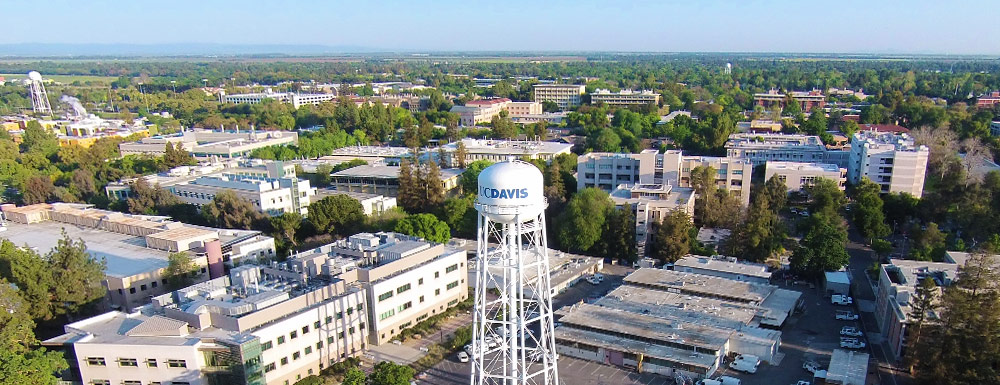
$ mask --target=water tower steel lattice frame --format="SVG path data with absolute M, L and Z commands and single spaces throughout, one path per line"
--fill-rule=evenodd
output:
M 41 75 L 35 71 L 28 72 L 28 80 L 29 80 L 33 111 L 39 113 L 51 113 L 52 111 L 46 93 Z
M 500 205 L 484 202 L 480 194 L 475 206 L 478 211 L 476 277 L 470 385 L 559 385 L 551 297 L 550 272 L 545 229 L 545 200 L 540 195 L 532 205 Z M 490 167 L 521 166 L 528 165 L 537 175 L 538 187 L 533 193 L 542 194 L 541 175 L 534 166 L 525 162 L 515 161 L 496 164 Z M 481 175 L 480 182 L 481 190 L 484 182 L 482 176 L 488 173 L 489 167 Z M 490 288 L 498 289 L 491 293 Z

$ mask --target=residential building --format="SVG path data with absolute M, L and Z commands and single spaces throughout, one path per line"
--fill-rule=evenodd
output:
M 155 297 L 151 305 L 130 313 L 114 311 L 66 325 L 64 335 L 45 341 L 48 346 L 62 345 L 72 352 L 83 384 L 177 384 L 200 385 L 223 384 L 279 385 L 294 383 L 348 357 L 359 355 L 366 348 L 369 322 L 366 289 L 358 281 L 358 271 L 338 271 L 334 274 L 322 275 L 290 270 L 284 265 L 263 266 L 245 265 L 233 269 L 230 274 Z
M 880 185 L 882 193 L 897 192 L 906 192 L 920 199 L 922 195 L 929 152 L 928 146 L 916 145 L 914 139 L 906 134 L 881 133 L 870 131 L 856 132 L 851 143 L 850 160 L 848 166 L 848 181 L 853 184 L 860 183 L 862 178 L 867 178 Z
M 119 149 L 122 155 L 140 155 L 163 156 L 166 150 L 166 146 L 180 144 L 182 148 L 198 158 L 235 158 L 249 155 L 255 149 L 278 145 L 298 144 L 297 133 L 289 131 L 267 131 L 247 130 L 241 131 L 237 130 L 232 131 L 216 130 L 193 130 L 171 135 L 161 135 L 143 138 L 136 142 L 127 142 L 119 144 Z
M 258 211 L 272 216 L 290 212 L 306 215 L 308 206 L 312 201 L 316 191 L 307 180 L 298 178 L 295 171 L 295 164 L 278 161 L 244 160 L 226 160 L 207 163 L 197 166 L 183 166 L 172 169 L 165 173 L 155 174 L 141 177 L 151 186 L 158 185 L 177 196 L 181 201 L 199 206 L 209 203 L 221 190 L 230 190 L 238 196 L 251 202 Z M 131 193 L 131 185 L 139 178 L 132 178 L 110 183 L 105 189 L 110 198 L 122 200 L 128 198 Z
M 276 256 L 274 240 L 256 231 L 219 229 L 189 225 L 169 220 L 165 217 L 133 215 L 93 208 L 84 204 L 55 203 L 24 206 L 3 205 L 2 209 L 8 228 L 0 236 L 20 246 L 28 246 L 43 255 L 56 246 L 64 234 L 73 239 L 84 239 L 89 254 L 107 261 L 104 283 L 108 290 L 104 303 L 108 307 L 129 312 L 149 302 L 150 298 L 167 292 L 164 273 L 171 253 L 186 252 L 198 269 L 196 281 L 224 276 L 226 265 Z
M 714 256 L 703 256 L 688 254 L 673 263 L 673 270 L 683 272 L 724 278 L 732 280 L 763 284 L 769 284 L 772 274 L 768 269 L 767 265 L 745 262 L 740 262 L 736 257 Z
M 338 192 L 365 193 L 394 197 L 398 197 L 400 166 L 383 166 L 361 165 L 337 172 L 331 175 L 331 187 Z M 459 177 L 465 169 L 446 168 L 441 170 L 441 179 L 444 185 L 445 194 L 449 193 L 459 185 Z
M 609 192 L 621 184 L 670 184 L 677 187 L 691 187 L 690 179 L 692 170 L 698 167 L 713 167 L 718 175 L 715 181 L 718 186 L 738 195 L 744 205 L 749 205 L 750 179 L 752 172 L 752 164 L 746 160 L 729 157 L 685 156 L 680 150 L 670 150 L 660 155 L 658 150 L 647 149 L 638 154 L 589 153 L 578 157 L 578 189 L 597 187 Z
M 725 145 L 728 157 L 748 159 L 754 166 L 762 165 L 770 161 L 780 161 L 818 163 L 823 163 L 826 156 L 826 148 L 818 136 L 793 134 L 745 133 L 731 134 Z
M 534 97 L 534 101 L 541 103 L 547 101 L 553 102 L 558 106 L 560 110 L 567 110 L 580 105 L 582 101 L 582 96 L 586 91 L 585 85 L 559 84 L 535 84 L 533 87 Z
M 621 90 L 617 92 L 612 92 L 607 89 L 598 89 L 590 94 L 592 104 L 603 103 L 612 106 L 649 105 L 657 105 L 659 102 L 660 94 L 654 92 L 650 90 L 643 90 L 639 91 L 629 90 Z
M 354 271 L 359 282 L 367 292 L 367 316 L 371 321 L 368 325 L 369 343 L 375 346 L 387 343 L 404 329 L 442 312 L 467 299 L 469 291 L 467 257 L 465 249 L 425 241 L 415 237 L 394 233 L 360 233 L 339 241 L 290 256 L 288 264 L 292 270 L 309 275 L 341 270 L 349 272 Z
M 555 157 L 561 154 L 571 154 L 572 144 L 557 142 L 528 140 L 524 141 L 516 140 L 480 139 L 465 138 L 460 141 L 465 148 L 466 154 L 464 160 L 465 164 L 480 160 L 487 160 L 493 162 L 498 162 L 510 159 L 538 159 L 549 162 Z M 454 142 L 442 146 L 445 153 L 444 163 L 450 167 L 458 167 L 459 161 L 455 157 L 459 142 Z
M 813 107 L 824 108 L 826 104 L 826 98 L 821 90 L 812 90 L 807 92 L 799 91 L 793 91 L 785 93 L 781 93 L 775 89 L 771 89 L 765 93 L 754 93 L 754 103 L 765 108 L 769 108 L 776 106 L 784 109 L 789 99 L 799 104 L 801 111 L 806 112 L 811 111 Z
M 636 242 L 638 256 L 645 256 L 645 249 L 652 236 L 653 223 L 658 223 L 673 211 L 680 210 L 692 218 L 694 214 L 695 193 L 692 188 L 675 187 L 670 184 L 621 184 L 610 193 L 610 198 L 615 204 L 617 208 L 632 210 L 635 214 Z
M 890 259 L 888 263 L 880 265 L 876 299 L 875 318 L 889 354 L 897 360 L 902 360 L 908 347 L 908 325 L 911 320 L 911 314 L 915 293 L 922 279 L 933 279 L 938 287 L 949 286 L 957 276 L 959 268 L 964 264 L 964 255 L 958 255 L 950 261 L 942 262 L 934 262 L 898 259 Z M 938 314 L 928 314 L 928 319 L 937 319 Z
M 1000 91 L 993 91 L 983 95 L 978 98 L 977 97 L 976 106 L 982 108 L 990 108 L 1000 103 Z
M 314 94 L 289 92 L 277 93 L 268 88 L 265 92 L 259 93 L 238 94 L 228 95 L 223 92 L 220 94 L 221 102 L 228 104 L 259 104 L 266 100 L 273 100 L 277 102 L 292 104 L 295 110 L 304 105 L 317 105 L 324 102 L 328 102 L 336 100 L 338 96 L 336 93 L 312 93 Z
M 580 303 L 562 308 L 556 312 L 560 325 L 555 330 L 557 351 L 561 355 L 618 366 L 641 367 L 643 372 L 700 379 L 711 377 L 724 363 L 724 358 L 732 353 L 757 355 L 764 362 L 773 362 L 780 356 L 781 334 L 778 330 L 799 302 L 801 293 L 768 285 L 736 281 L 717 277 L 650 268 L 641 268 L 626 276 L 622 285 L 592 303 Z
M 798 191 L 803 191 L 809 186 L 813 184 L 818 178 L 825 178 L 834 181 L 841 190 L 845 190 L 847 170 L 836 166 L 835 164 L 772 161 L 766 162 L 765 176 L 765 180 L 769 180 L 775 176 L 785 183 L 786 187 L 789 192 Z

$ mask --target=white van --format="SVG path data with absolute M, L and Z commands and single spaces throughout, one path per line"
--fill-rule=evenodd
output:
M 759 357 L 752 355 L 745 354 L 747 355 L 739 355 L 734 361 L 730 363 L 730 367 L 734 370 L 748 373 L 752 374 L 756 372 L 760 362 Z
M 741 385 L 741 380 L 737 378 L 728 376 L 721 376 L 716 379 L 721 385 Z
M 695 385 L 722 385 L 722 382 L 712 379 L 703 379 L 698 381 Z

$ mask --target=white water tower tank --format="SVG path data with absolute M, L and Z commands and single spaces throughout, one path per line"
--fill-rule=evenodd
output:
M 488 167 L 481 172 L 478 178 L 479 190 L 477 194 L 476 208 L 493 221 L 503 223 L 510 223 L 514 221 L 516 216 L 522 222 L 534 219 L 545 209 L 544 187 L 543 176 L 540 170 L 533 164 L 518 160 L 497 163 Z

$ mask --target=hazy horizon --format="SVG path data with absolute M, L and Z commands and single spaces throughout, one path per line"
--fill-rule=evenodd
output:
M 3 6 L 8 17 L 4 35 L 0 35 L 0 46 L 10 52 L 29 45 L 44 48 L 146 47 L 173 46 L 180 55 L 186 46 L 279 47 L 322 49 L 346 53 L 385 52 L 671 52 L 984 55 L 1000 55 L 1000 29 L 990 27 L 999 5 L 987 0 L 953 3 L 924 0 L 878 3 L 850 0 L 833 3 L 804 3 L 787 0 L 748 1 L 731 4 L 720 2 L 633 1 L 612 4 L 593 1 L 556 1 L 538 4 L 522 0 L 482 4 L 452 1 L 420 1 L 354 2 L 333 4 L 317 1 L 304 1 L 286 4 L 254 0 L 228 4 L 180 0 L 159 5 L 112 0 L 85 3 L 56 0 L 42 2 L 18 1 Z M 0 51 L 0 57 L 19 54 Z

